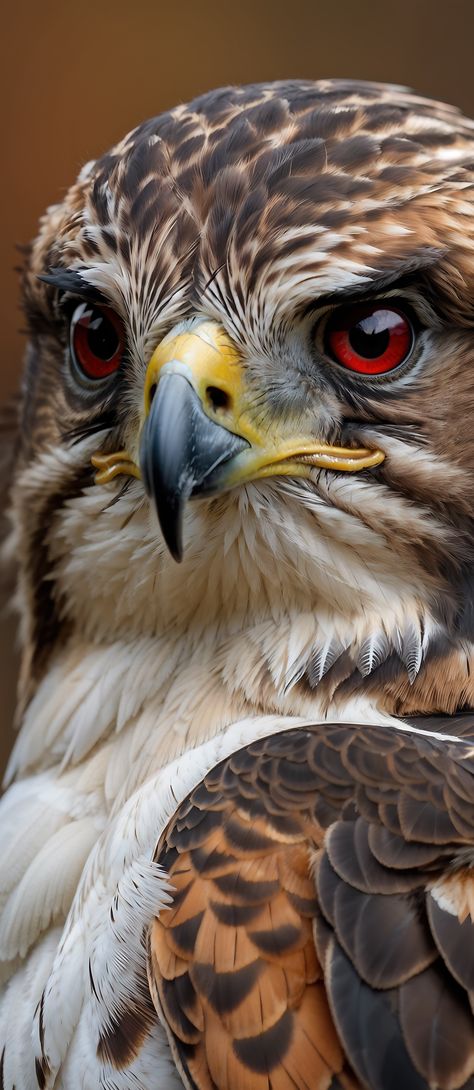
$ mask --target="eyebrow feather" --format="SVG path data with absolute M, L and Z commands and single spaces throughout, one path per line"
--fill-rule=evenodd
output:
M 38 274 L 38 279 L 43 282 L 54 287 L 61 292 L 71 294 L 90 302 L 103 305 L 108 303 L 106 296 L 95 286 L 89 283 L 85 278 L 86 270 L 82 274 L 81 270 L 76 269 L 58 268 L 51 268 L 48 274 Z
M 443 251 L 434 247 L 427 247 L 397 262 L 392 269 L 378 272 L 357 289 L 351 285 L 333 292 L 329 292 L 319 297 L 316 303 L 312 301 L 305 309 L 305 313 L 309 313 L 313 310 L 357 301 L 375 296 L 389 289 L 398 288 L 402 291 L 408 286 L 412 286 L 419 274 L 428 274 L 430 270 L 443 256 Z

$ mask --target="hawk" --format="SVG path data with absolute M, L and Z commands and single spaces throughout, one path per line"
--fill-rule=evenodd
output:
M 26 261 L 23 284 L 29 339 L 16 442 L 10 441 L 8 557 L 16 563 L 22 651 L 18 733 L 0 813 L 2 849 L 0 947 L 5 982 L 0 1004 L 2 1090 L 363 1090 L 474 1090 L 474 438 L 474 124 L 454 109 L 396 87 L 346 81 L 288 82 L 217 90 L 140 125 L 102 158 L 86 165 L 62 202 L 47 211 Z

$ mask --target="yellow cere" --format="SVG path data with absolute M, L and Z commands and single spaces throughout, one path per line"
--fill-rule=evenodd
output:
M 229 399 L 229 404 L 235 406 L 240 401 L 242 390 L 242 374 L 238 351 L 224 330 L 214 322 L 203 322 L 189 330 L 175 335 L 171 334 L 160 343 L 154 353 L 148 367 L 145 381 L 144 398 L 145 416 L 149 412 L 151 400 L 151 390 L 158 382 L 162 369 L 166 366 L 167 370 L 179 370 L 188 377 L 206 409 L 207 389 L 214 386 L 223 392 Z

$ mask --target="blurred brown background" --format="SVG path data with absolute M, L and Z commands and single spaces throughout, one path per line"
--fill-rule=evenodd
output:
M 4 159 L 2 171 L 0 293 L 2 340 L 0 399 L 6 398 L 18 386 L 23 348 L 17 290 L 15 243 L 25 243 L 35 234 L 37 219 L 46 205 L 60 198 L 84 161 L 96 156 L 142 119 L 210 88 L 224 84 L 292 77 L 345 76 L 402 83 L 461 106 L 467 114 L 474 114 L 472 44 L 474 37 L 474 0 L 336 0 L 246 0 L 230 5 L 206 1 L 166 3 L 150 0 L 18 0 L 4 10 L 2 21 L 1 97 Z M 16 666 L 13 653 L 14 625 L 3 620 L 0 644 L 0 764 L 10 748 Z

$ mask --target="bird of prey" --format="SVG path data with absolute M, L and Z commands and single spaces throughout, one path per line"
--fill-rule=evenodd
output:
M 22 653 L 17 737 L 1 808 L 0 952 L 4 979 L 0 1002 L 1 1086 L 6 1090 L 351 1090 L 474 1090 L 474 124 L 453 109 L 395 86 L 338 81 L 274 83 L 215 91 L 146 122 L 83 171 L 62 202 L 48 209 L 25 263 L 23 285 L 29 340 L 16 439 L 8 440 L 9 532 L 4 554 L 16 565 Z

